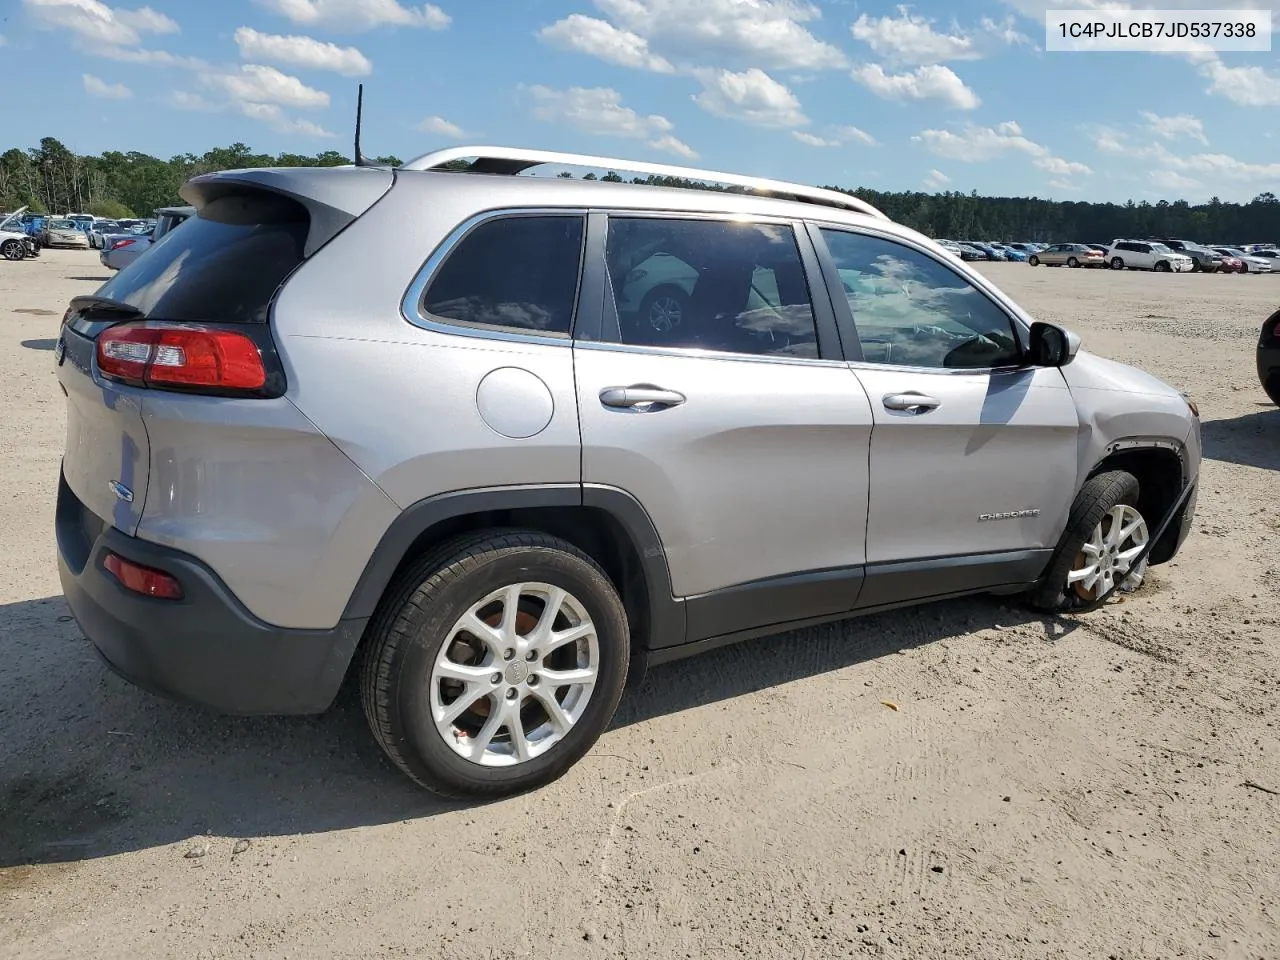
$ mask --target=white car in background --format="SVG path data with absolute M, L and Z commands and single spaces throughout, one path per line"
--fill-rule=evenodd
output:
M 1107 261 L 1110 267 L 1116 270 L 1129 269 L 1150 270 L 1158 272 L 1189 272 L 1193 269 L 1195 261 L 1188 255 L 1177 253 L 1160 242 L 1116 239 L 1108 246 Z
M 35 245 L 21 228 L 21 217 L 28 207 L 24 206 L 0 220 L 0 256 L 7 260 L 16 261 L 37 255 Z
M 1226 256 L 1234 257 L 1242 261 L 1244 268 L 1242 272 L 1265 273 L 1272 273 L 1274 261 L 1270 258 L 1256 253 L 1247 253 L 1236 247 L 1213 247 L 1215 251 Z

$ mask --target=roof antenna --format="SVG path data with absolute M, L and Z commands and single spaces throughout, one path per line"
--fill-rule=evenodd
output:
M 354 165 L 358 167 L 366 165 L 362 154 L 361 147 L 362 112 L 363 98 L 363 83 L 358 86 L 357 107 L 354 146 Z

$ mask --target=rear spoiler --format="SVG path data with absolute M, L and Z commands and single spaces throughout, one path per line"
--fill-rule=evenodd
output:
M 396 177 L 390 169 L 374 167 L 356 168 L 290 168 L 256 168 L 205 174 L 192 178 L 179 191 L 181 197 L 195 208 L 197 215 L 204 206 L 220 198 L 256 192 L 267 192 L 292 199 L 307 209 L 311 220 L 304 256 L 310 256 L 371 207 L 389 191 Z

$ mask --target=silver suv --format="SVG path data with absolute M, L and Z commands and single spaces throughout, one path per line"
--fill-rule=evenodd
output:
M 736 640 L 909 604 L 975 593 L 1022 594 L 1040 610 L 1088 609 L 1175 555 L 1191 524 L 1201 452 L 1198 416 L 1188 399 L 1146 373 L 1082 352 L 1074 335 L 1032 319 L 982 275 L 852 195 L 705 171 L 509 149 L 455 148 L 391 167 L 246 170 L 197 176 L 181 192 L 198 214 L 66 314 L 55 357 L 69 412 L 56 516 L 61 578 L 72 612 L 109 664 L 128 679 L 161 693 L 235 713 L 323 712 L 353 670 L 374 735 L 391 759 L 419 784 L 446 795 L 493 796 L 545 784 L 574 764 L 608 726 L 627 682 L 647 667 Z M 519 175 L 567 165 L 634 172 L 696 189 Z M 657 309 L 644 284 L 662 285 L 671 303 Z

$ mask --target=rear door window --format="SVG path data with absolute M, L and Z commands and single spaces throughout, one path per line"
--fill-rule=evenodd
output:
M 160 239 L 137 260 L 112 278 L 96 295 L 133 306 L 148 318 L 175 321 L 233 323 L 265 323 L 276 290 L 303 261 L 310 219 L 304 207 L 289 199 L 267 194 L 220 197 Z
M 741 354 L 812 358 L 819 357 L 813 303 L 794 231 L 790 225 L 619 216 L 610 218 L 606 258 L 622 344 L 704 350 Z

